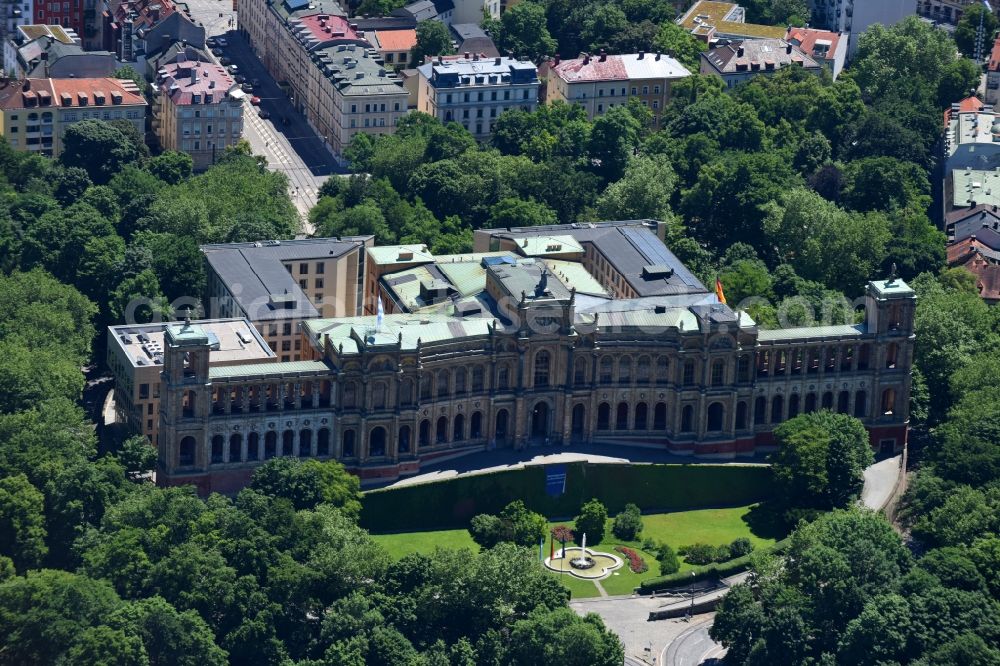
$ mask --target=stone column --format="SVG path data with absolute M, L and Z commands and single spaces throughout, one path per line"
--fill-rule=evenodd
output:
M 246 462 L 248 455 L 248 442 L 249 434 L 253 431 L 248 431 L 244 433 L 241 442 L 241 447 L 240 462 Z

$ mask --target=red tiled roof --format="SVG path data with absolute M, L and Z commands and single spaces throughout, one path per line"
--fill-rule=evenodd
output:
M 58 107 L 63 108 L 89 106 L 96 107 L 108 106 L 147 105 L 133 82 L 110 78 L 82 78 L 80 79 L 28 79 L 23 82 L 9 82 L 0 87 L 0 109 L 17 109 L 26 108 L 26 101 L 33 101 L 32 107 Z M 116 103 L 116 98 L 121 100 Z
M 376 32 L 376 39 L 383 50 L 396 51 L 406 51 L 410 50 L 416 45 L 417 41 L 416 30 L 412 29 L 406 30 L 384 30 Z
M 977 287 L 981 298 L 991 301 L 1000 300 L 1000 265 L 990 262 L 968 243 L 962 242 L 949 247 L 949 265 L 953 267 L 962 267 L 968 270 L 976 276 Z M 960 246 L 966 247 L 965 253 L 960 255 L 956 249 L 955 261 L 952 260 L 952 247 L 958 248 Z M 969 239 L 974 243 L 974 239 Z
M 785 37 L 786 41 L 792 41 L 797 42 L 801 50 L 812 57 L 816 57 L 814 53 L 817 40 L 825 40 L 831 43 L 824 59 L 832 59 L 842 35 L 836 32 L 807 28 L 800 28 L 792 27 L 788 31 Z
M 134 29 L 151 27 L 177 11 L 171 0 L 130 0 L 119 5 L 115 12 L 115 21 L 120 24 L 128 20 L 129 15 L 134 12 L 136 16 L 131 21 Z
M 958 113 L 967 113 L 976 112 L 982 110 L 985 106 L 982 100 L 974 96 L 969 96 L 959 102 Z M 950 108 L 944 111 L 944 123 L 946 127 L 951 119 L 951 110 Z
M 988 71 L 992 71 L 994 72 L 1000 70 L 1000 36 L 998 36 L 992 47 L 988 65 Z

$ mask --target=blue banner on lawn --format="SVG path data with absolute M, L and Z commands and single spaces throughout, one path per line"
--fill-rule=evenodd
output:
M 551 465 L 546 467 L 546 493 L 550 496 L 560 496 L 565 492 L 566 476 L 566 465 Z

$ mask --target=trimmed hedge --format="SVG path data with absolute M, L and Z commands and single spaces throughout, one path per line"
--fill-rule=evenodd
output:
M 750 563 L 751 555 L 747 555 L 724 562 L 708 565 L 684 572 L 680 572 L 655 578 L 651 578 L 641 582 L 638 589 L 641 594 L 649 594 L 655 591 L 676 587 L 704 580 L 715 580 L 734 575 L 747 569 Z M 776 543 L 766 551 L 777 554 L 784 552 L 790 546 L 790 536 Z
M 375 533 L 412 531 L 466 527 L 472 516 L 482 513 L 499 514 L 509 502 L 521 498 L 529 509 L 550 517 L 575 515 L 583 503 L 595 497 L 603 502 L 611 514 L 619 512 L 630 502 L 647 512 L 660 512 L 748 504 L 769 498 L 771 491 L 771 467 L 760 465 L 719 465 L 703 464 L 679 465 L 570 463 L 566 465 L 566 493 L 557 497 L 547 496 L 545 486 L 545 466 L 530 466 L 520 469 L 464 476 L 442 481 L 369 491 L 362 498 L 361 526 Z

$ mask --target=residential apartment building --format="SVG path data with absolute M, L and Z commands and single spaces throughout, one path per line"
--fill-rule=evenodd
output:
M 917 11 L 919 15 L 937 22 L 956 26 L 965 9 L 972 5 L 983 5 L 982 0 L 917 0 Z M 1000 19 L 1000 3 L 991 3 L 994 12 Z
M 403 30 L 380 30 L 365 33 L 365 38 L 379 54 L 386 65 L 397 69 L 403 69 L 410 65 L 411 50 L 417 45 L 416 29 L 405 29 Z
M 34 0 L 1 0 L 0 5 L 0 38 L 4 41 L 18 37 L 18 27 L 34 24 Z
M 208 313 L 213 318 L 239 317 L 248 319 L 257 327 L 269 346 L 284 363 L 303 359 L 299 327 L 301 321 L 322 317 L 354 316 L 361 313 L 363 304 L 362 282 L 365 263 L 364 248 L 373 244 L 373 236 L 341 239 L 329 238 L 207 245 L 201 247 L 206 260 Z
M 183 54 L 178 54 L 176 61 L 161 66 L 156 79 L 153 127 L 163 149 L 188 153 L 193 158 L 193 166 L 196 171 L 205 170 L 224 154 L 226 148 L 234 145 L 240 140 L 243 130 L 243 109 L 245 96 L 223 67 L 216 64 L 187 59 Z
M 408 111 L 408 94 L 398 74 L 387 69 L 375 52 L 365 46 L 341 45 L 314 52 L 314 65 L 308 72 L 308 97 L 304 110 L 307 118 L 336 154 L 342 154 L 355 135 L 362 133 L 370 135 L 391 134 L 400 120 Z
M 986 69 L 986 77 L 985 102 L 995 107 L 1000 100 L 1000 37 L 999 35 L 992 45 Z
M 544 81 L 544 102 L 549 103 L 559 101 L 582 106 L 591 120 L 617 105 L 625 105 L 631 97 L 638 99 L 653 112 L 655 128 L 660 126 L 662 114 L 670 99 L 672 86 L 677 81 L 691 75 L 689 71 L 674 58 L 658 53 L 639 52 L 635 54 L 583 56 L 569 61 L 557 58 L 543 63 L 538 74 Z
M 492 132 L 496 118 L 509 109 L 532 111 L 537 107 L 540 82 L 536 66 L 529 61 L 506 57 L 486 58 L 476 54 L 465 54 L 461 56 L 442 56 L 416 68 L 419 75 L 417 109 L 434 116 L 444 122 L 456 122 L 461 124 L 479 140 L 486 140 Z
M 993 170 L 1000 166 L 1000 117 L 991 106 L 970 105 L 973 110 L 962 111 L 962 103 L 952 104 L 945 129 L 944 144 L 944 177 L 958 170 Z
M 56 158 L 62 151 L 62 138 L 67 127 L 81 120 L 92 119 L 108 120 L 123 119 L 132 123 L 140 134 L 144 131 L 147 104 L 133 81 L 110 78 L 71 79 L 26 79 L 22 81 L 3 80 L 0 84 L 0 132 L 15 149 L 35 152 Z
M 847 59 L 851 59 L 857 50 L 859 37 L 872 25 L 877 24 L 889 26 L 917 13 L 917 0 L 809 0 L 812 27 L 848 34 L 849 41 Z
M 155 443 L 159 427 L 160 384 L 163 367 L 164 334 L 170 322 L 114 326 L 107 328 L 107 363 L 115 379 L 114 394 L 115 422 L 125 427 L 130 433 L 144 435 Z M 273 362 L 278 359 L 255 328 L 245 319 L 234 318 L 199 321 L 195 323 L 205 331 L 210 341 L 209 363 L 211 367 L 219 366 Z
M 907 437 L 915 294 L 897 278 L 867 284 L 863 324 L 762 330 L 749 316 L 722 303 L 662 244 L 652 220 L 477 231 L 472 254 L 428 259 L 424 278 L 413 274 L 407 248 L 374 248 L 406 265 L 399 273 L 382 273 L 378 286 L 402 298 L 400 313 L 308 320 L 302 324 L 303 360 L 213 367 L 209 332 L 194 323 L 169 327 L 164 340 L 157 475 L 160 485 L 194 484 L 200 493 L 237 493 L 261 462 L 278 456 L 340 460 L 366 483 L 417 473 L 424 464 L 496 447 L 517 449 L 546 443 L 566 446 L 591 443 L 649 446 L 676 453 L 732 458 L 774 449 L 773 429 L 797 415 L 825 408 L 859 418 L 868 431 L 872 447 L 886 453 L 901 450 Z M 455 292 L 438 303 L 426 303 L 418 292 L 434 298 L 441 292 Z
M 86 1 L 88 10 L 93 10 L 93 0 L 37 0 L 33 0 L 31 4 L 34 16 L 27 23 L 38 24 L 52 24 L 70 28 L 79 34 L 85 35 L 84 5 Z
M 785 36 L 785 40 L 797 47 L 809 56 L 822 65 L 830 72 L 832 79 L 836 80 L 846 64 L 847 49 L 849 40 L 846 34 L 810 28 L 801 28 L 791 27 Z
M 760 75 L 771 75 L 783 68 L 797 66 L 818 75 L 824 67 L 793 44 L 781 39 L 748 39 L 728 43 L 722 46 L 716 46 L 701 54 L 701 74 L 713 74 L 722 78 L 728 88 Z
M 336 154 L 341 154 L 357 133 L 376 135 L 394 132 L 397 122 L 407 113 L 407 92 L 395 71 L 389 71 L 378 53 L 342 15 L 342 10 L 335 3 L 308 4 L 294 0 L 262 6 L 258 0 L 247 0 L 248 22 L 241 24 L 264 65 L 275 79 L 286 91 L 295 107 L 303 113 L 312 126 Z
M 23 26 L 18 29 L 18 41 L 10 40 L 5 44 L 4 66 L 7 73 L 13 72 L 16 78 L 96 78 L 112 76 L 118 65 L 115 55 L 106 51 L 85 51 L 80 45 L 79 39 L 74 31 L 56 26 L 44 26 Z
M 719 2 L 711 0 L 699 0 L 693 4 L 675 22 L 703 42 L 710 44 L 720 39 L 783 38 L 786 27 L 745 23 L 745 9 L 737 4 L 729 2 Z
M 106 14 L 103 32 L 104 48 L 114 52 L 121 61 L 137 63 L 138 71 L 143 71 L 147 59 L 168 48 L 175 42 L 201 49 L 205 48 L 206 31 L 204 27 L 195 23 L 185 12 L 186 5 L 176 4 L 170 0 L 124 0 Z

